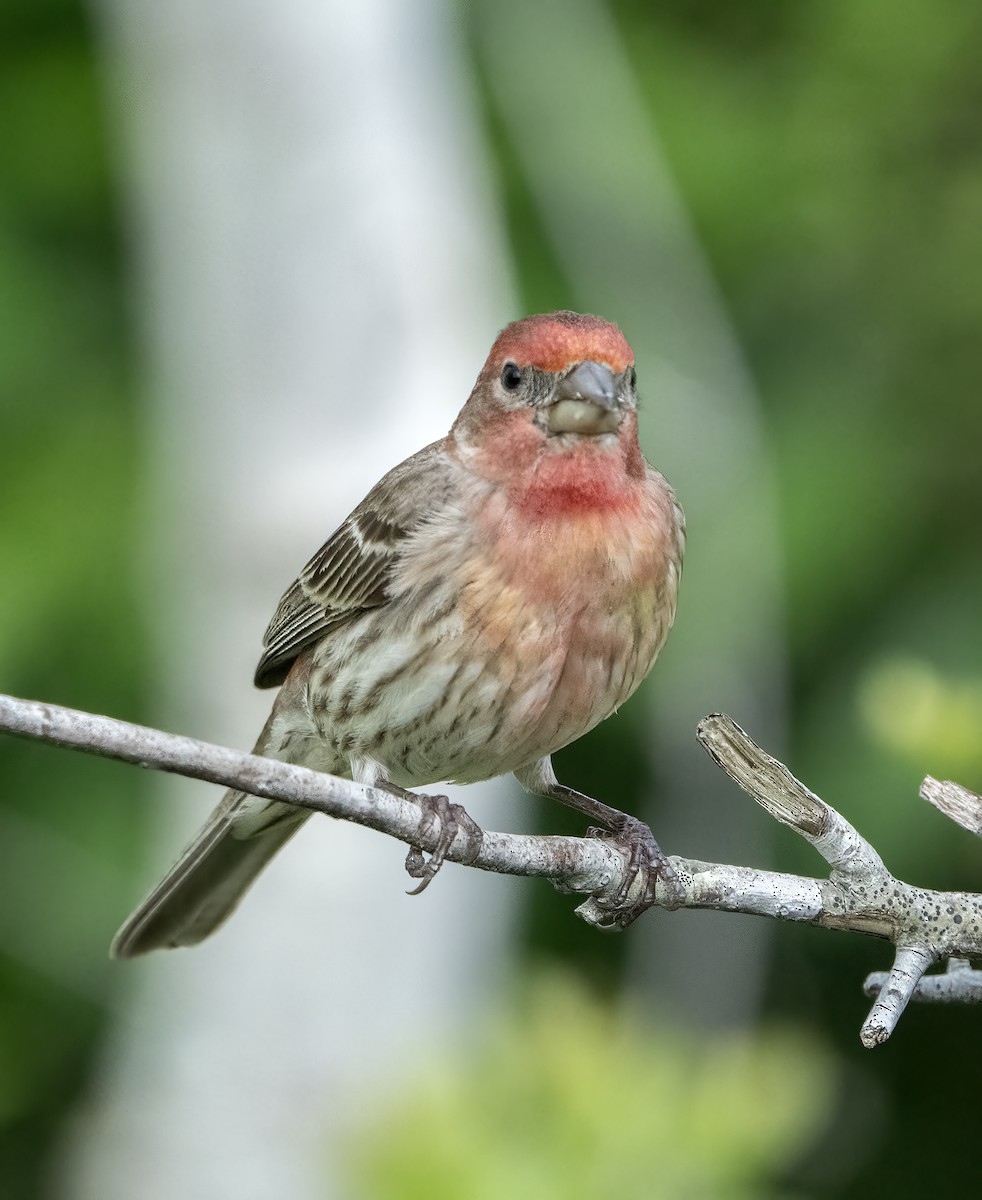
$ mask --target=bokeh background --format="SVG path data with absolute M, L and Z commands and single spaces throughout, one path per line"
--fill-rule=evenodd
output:
M 647 453 L 678 487 L 690 517 L 690 545 L 677 628 L 649 685 L 619 717 L 558 757 L 559 777 L 645 814 L 669 851 L 813 874 L 822 864 L 717 778 L 692 739 L 699 715 L 723 707 L 867 834 L 899 877 L 938 888 L 977 888 L 982 848 L 915 798 L 924 773 L 981 788 L 982 380 L 982 11 L 891 0 L 796 5 L 761 2 L 373 3 L 137 3 L 7 0 L 0 15 L 0 676 L 1 689 L 247 746 L 264 716 L 248 685 L 264 622 L 296 569 L 382 471 L 447 427 L 499 326 L 523 313 L 567 306 L 617 319 L 637 351 Z M 130 966 L 105 959 L 110 934 L 213 798 L 205 785 L 162 784 L 133 769 L 7 739 L 0 742 L 0 1190 L 10 1200 L 38 1197 L 781 1196 L 965 1193 L 977 1124 L 977 1011 L 911 1009 L 886 1048 L 861 1050 L 862 978 L 888 961 L 888 949 L 868 940 L 714 914 L 652 915 L 621 938 L 601 938 L 573 920 L 571 901 L 534 884 L 445 873 L 421 901 L 404 899 L 397 852 L 360 831 L 314 831 L 265 877 L 230 928 L 201 950 Z M 576 831 L 575 819 L 502 786 L 468 791 L 467 804 L 486 825 Z

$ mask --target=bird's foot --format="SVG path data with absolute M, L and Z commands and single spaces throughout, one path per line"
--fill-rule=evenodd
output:
M 410 876 L 420 880 L 419 885 L 406 894 L 417 895 L 424 891 L 441 867 L 459 832 L 463 830 L 470 840 L 469 853 L 464 861 L 471 862 L 477 858 L 481 848 L 482 830 L 461 805 L 451 803 L 446 795 L 415 795 L 414 799 L 420 804 L 421 812 L 418 834 L 421 843 L 435 838 L 434 848 L 427 860 L 420 845 L 411 846 L 406 856 L 405 867 Z
M 590 828 L 587 835 L 605 839 L 627 856 L 626 865 L 619 885 L 609 896 L 595 895 L 593 900 L 604 915 L 597 923 L 599 928 L 612 931 L 624 929 L 656 903 L 656 884 L 660 880 L 664 886 L 664 893 L 659 900 L 661 906 L 671 909 L 679 906 L 683 900 L 681 883 L 674 867 L 658 845 L 649 827 L 643 822 L 627 814 L 619 814 L 613 830 Z

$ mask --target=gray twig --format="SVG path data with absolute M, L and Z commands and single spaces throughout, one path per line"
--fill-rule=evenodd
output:
M 982 797 L 951 781 L 939 781 L 928 775 L 924 780 L 919 791 L 920 796 L 937 808 L 945 815 L 972 833 L 982 836 Z
M 826 880 L 671 857 L 681 883 L 681 906 L 747 913 L 873 935 L 893 942 L 898 950 L 890 973 L 868 977 L 866 991 L 877 998 L 860 1036 L 866 1046 L 875 1046 L 889 1037 L 909 1000 L 982 1001 L 982 974 L 970 970 L 963 962 L 982 953 L 982 895 L 917 889 L 892 877 L 871 845 L 839 813 L 817 797 L 725 715 L 715 713 L 701 721 L 696 736 L 718 765 L 771 815 L 810 842 L 831 867 Z M 303 768 L 148 728 L 57 706 L 0 695 L 0 731 L 196 778 L 350 820 L 432 852 L 437 831 L 428 832 L 418 805 L 404 797 Z M 500 873 L 548 878 L 560 891 L 589 894 L 576 911 L 588 923 L 603 923 L 627 865 L 622 853 L 603 839 L 509 834 L 468 829 L 466 821 L 446 856 L 448 860 Z M 946 958 L 962 965 L 942 976 L 924 976 L 929 966 Z M 657 899 L 678 907 L 679 891 L 666 894 L 659 882 Z M 928 780 L 922 794 L 933 784 L 948 795 L 959 786 Z M 974 796 L 976 814 L 982 814 L 982 801 Z
M 941 1004 L 950 1003 L 982 1003 L 982 972 L 972 968 L 968 959 L 950 958 L 944 973 L 920 976 L 909 999 Z M 864 984 L 864 990 L 867 996 L 877 996 L 891 977 L 889 972 L 876 972 L 869 975 Z

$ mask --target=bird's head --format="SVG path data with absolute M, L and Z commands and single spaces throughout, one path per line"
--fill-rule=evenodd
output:
M 584 452 L 633 450 L 638 460 L 634 355 L 618 326 L 594 316 L 561 311 L 526 318 L 506 326 L 495 342 L 473 390 L 451 431 L 460 452 L 469 458 L 480 457 L 490 468 L 523 469 L 546 455 L 577 456 Z

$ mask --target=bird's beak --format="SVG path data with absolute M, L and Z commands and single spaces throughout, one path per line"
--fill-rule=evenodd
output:
M 546 423 L 548 431 L 553 434 L 568 433 L 591 435 L 616 432 L 620 424 L 622 415 L 617 403 L 617 390 L 613 373 L 606 365 L 587 361 L 580 364 L 561 381 L 556 390 L 555 399 L 546 410 Z

